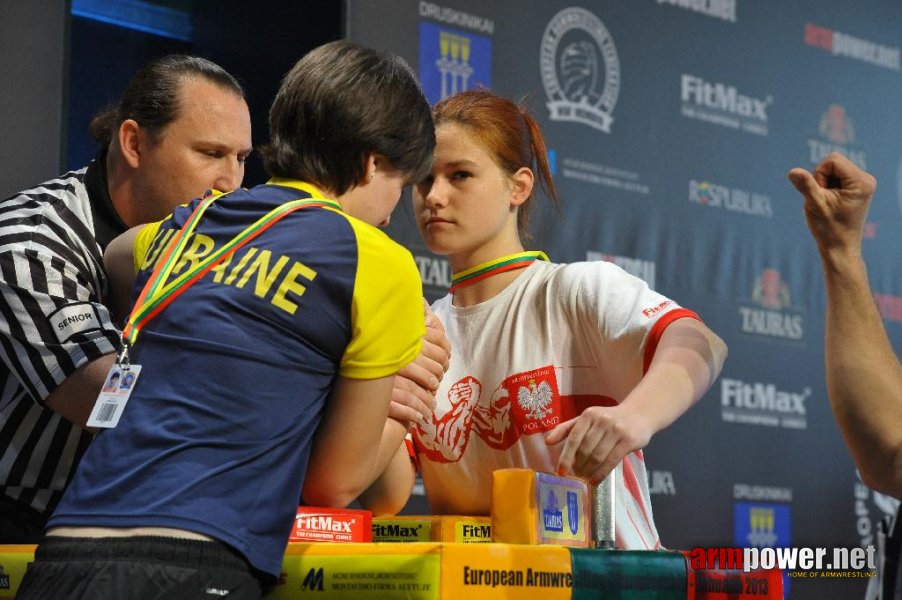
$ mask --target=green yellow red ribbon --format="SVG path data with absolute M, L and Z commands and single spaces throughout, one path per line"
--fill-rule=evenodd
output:
M 207 256 L 193 267 L 170 282 L 168 280 L 201 216 L 214 201 L 223 196 L 208 196 L 200 202 L 179 231 L 170 241 L 151 274 L 131 312 L 123 332 L 123 337 L 129 344 L 134 344 L 140 330 L 178 296 L 220 262 L 290 213 L 303 208 L 316 207 L 342 208 L 337 202 L 318 196 L 286 202 L 273 209 L 250 225 L 231 240 Z
M 452 284 L 448 291 L 453 292 L 459 288 L 503 272 L 524 268 L 538 260 L 548 261 L 549 259 L 545 253 L 540 251 L 527 251 L 500 257 L 477 265 L 456 273 L 452 273 Z

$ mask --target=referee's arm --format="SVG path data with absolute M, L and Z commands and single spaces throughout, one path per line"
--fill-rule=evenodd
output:
M 116 353 L 110 353 L 86 363 L 64 379 L 45 399 L 45 405 L 76 425 L 84 428 L 96 400 L 108 373 L 116 358 Z

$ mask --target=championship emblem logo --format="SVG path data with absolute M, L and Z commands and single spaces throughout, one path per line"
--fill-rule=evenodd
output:
M 549 117 L 553 120 L 579 122 L 609 134 L 613 119 L 611 115 L 618 98 L 620 81 L 620 64 L 614 41 L 605 26 L 597 16 L 583 8 L 571 7 L 561 11 L 551 19 L 544 32 L 541 46 L 540 65 L 544 89 L 548 98 Z

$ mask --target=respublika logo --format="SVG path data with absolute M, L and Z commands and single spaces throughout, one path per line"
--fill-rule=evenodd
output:
M 794 343 L 803 342 L 805 333 L 804 313 L 799 309 L 792 307 L 788 284 L 781 277 L 780 272 L 775 269 L 764 269 L 755 280 L 751 297 L 753 304 L 744 305 L 740 304 L 738 308 L 740 319 L 740 330 L 745 334 L 753 335 L 761 339 L 780 340 Z
M 587 251 L 587 261 L 594 261 L 599 260 L 613 263 L 629 274 L 644 280 L 650 288 L 655 289 L 655 281 L 656 265 L 654 261 L 641 259 L 637 258 L 603 253 L 594 251 Z
M 773 103 L 772 95 L 762 98 L 740 93 L 737 87 L 719 82 L 712 82 L 695 75 L 683 73 L 681 77 L 681 113 L 685 117 L 764 136 L 769 135 L 767 110 Z
M 812 23 L 806 23 L 804 33 L 804 40 L 807 45 L 824 50 L 836 56 L 843 56 L 892 70 L 899 71 L 902 66 L 900 62 L 900 48 L 876 43 L 816 25 Z
M 717 184 L 707 180 L 700 180 L 690 179 L 689 184 L 689 201 L 692 203 L 733 212 L 766 218 L 773 218 L 773 213 L 770 198 L 763 194 L 752 192 L 742 189 L 729 187 Z
M 429 101 L 433 104 L 452 94 L 479 86 L 491 87 L 491 61 L 492 47 L 490 39 L 460 30 L 440 26 L 433 23 L 422 21 L 419 27 L 419 77 L 425 94 Z
M 750 382 L 724 377 L 721 381 L 721 413 L 723 421 L 736 423 L 795 429 L 805 429 L 807 425 L 807 410 L 805 404 L 811 395 L 811 390 L 807 387 L 800 391 L 779 390 L 774 383 Z
M 865 149 L 855 142 L 855 130 L 852 122 L 843 106 L 836 104 L 829 106 L 821 116 L 818 126 L 818 135 L 809 137 L 807 141 L 809 148 L 809 159 L 812 165 L 817 165 L 828 155 L 832 152 L 840 152 L 862 169 L 867 170 L 867 158 Z
M 693 11 L 710 17 L 719 19 L 730 22 L 737 22 L 737 0 L 657 0 L 658 4 L 667 4 L 687 10 Z
M 672 496 L 677 494 L 672 471 L 665 471 L 653 470 L 649 472 L 649 493 L 653 495 L 665 495 Z
M 558 12 L 548 24 L 543 35 L 541 47 L 540 66 L 543 84 L 548 100 L 549 117 L 553 120 L 578 122 L 610 134 L 613 121 L 612 113 L 617 101 L 620 83 L 620 63 L 613 39 L 601 20 L 594 14 L 583 8 L 571 7 Z

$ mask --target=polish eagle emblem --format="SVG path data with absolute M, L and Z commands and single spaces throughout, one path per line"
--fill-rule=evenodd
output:
M 517 401 L 519 405 L 526 413 L 527 418 L 536 420 L 544 418 L 552 409 L 547 407 L 553 401 L 553 394 L 551 386 L 546 381 L 542 381 L 537 385 L 535 381 L 531 379 L 527 387 L 522 386 L 518 389 L 517 396 Z

